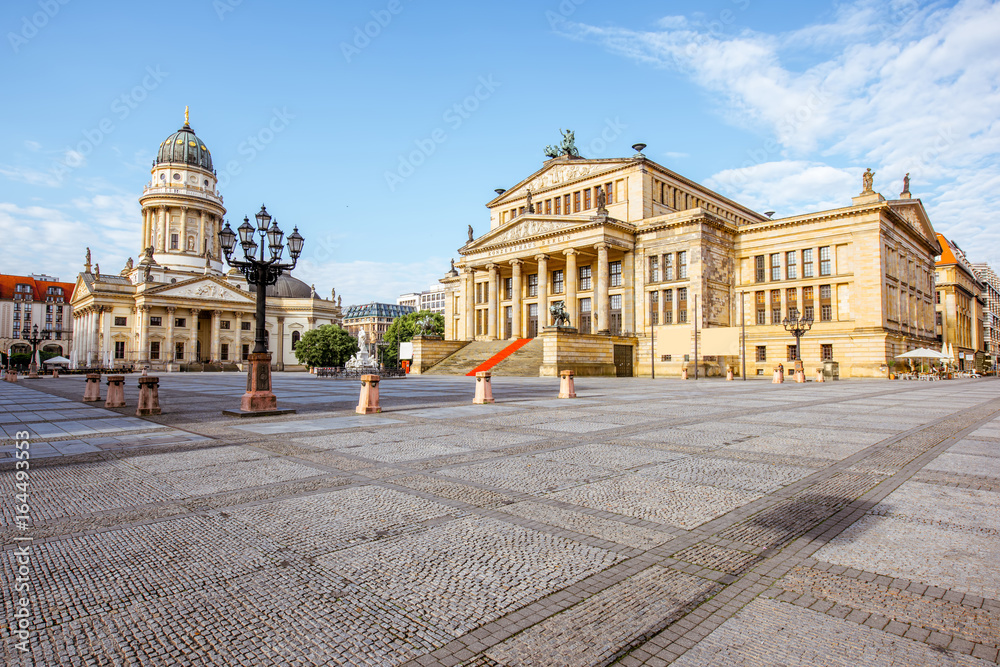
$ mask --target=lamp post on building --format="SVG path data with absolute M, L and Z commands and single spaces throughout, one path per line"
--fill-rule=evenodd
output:
M 38 344 L 44 340 L 49 340 L 49 331 L 43 331 L 40 333 L 36 323 L 29 332 L 26 324 L 21 333 L 21 338 L 32 345 L 32 354 L 29 366 L 29 379 L 36 379 L 39 377 L 37 371 L 38 368 L 36 358 Z
M 305 241 L 296 228 L 287 240 L 291 263 L 281 263 L 281 256 L 285 246 L 282 242 L 284 235 L 263 205 L 256 216 L 256 229 L 246 216 L 238 229 L 244 260 L 232 259 L 237 236 L 228 223 L 219 233 L 219 240 L 228 264 L 243 273 L 249 284 L 256 287 L 256 323 L 255 346 L 248 358 L 249 363 L 247 389 L 241 400 L 241 410 L 245 413 L 265 413 L 277 410 L 276 398 L 271 389 L 271 355 L 268 351 L 265 315 L 266 309 L 266 287 L 276 283 L 279 276 L 295 267 Z M 269 260 L 265 252 L 265 241 L 270 253 Z M 254 237 L 259 234 L 260 238 L 259 245 Z
M 796 340 L 796 358 L 792 361 L 801 361 L 801 347 L 800 343 L 802 335 L 810 329 L 813 323 L 813 319 L 803 319 L 798 317 L 797 312 L 794 318 L 785 318 L 782 323 L 786 331 L 795 336 Z

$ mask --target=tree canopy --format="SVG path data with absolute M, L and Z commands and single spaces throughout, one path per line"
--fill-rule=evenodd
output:
M 384 335 L 383 339 L 387 345 L 383 354 L 383 362 L 387 365 L 395 365 L 398 361 L 399 343 L 410 341 L 416 333 L 416 322 L 430 315 L 433 321 L 433 333 L 440 335 L 444 333 L 444 319 L 443 315 L 424 310 L 408 314 L 393 321 Z
M 324 325 L 304 333 L 296 345 L 294 350 L 296 357 L 301 364 L 313 367 L 326 367 L 343 366 L 358 349 L 357 340 L 344 329 L 336 325 Z

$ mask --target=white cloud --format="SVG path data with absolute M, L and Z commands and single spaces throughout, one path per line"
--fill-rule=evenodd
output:
M 720 101 L 720 112 L 726 121 L 759 134 L 762 148 L 750 151 L 749 159 L 708 179 L 724 193 L 752 205 L 756 202 L 774 208 L 788 206 L 802 212 L 830 204 L 845 205 L 843 178 L 871 165 L 887 196 L 896 195 L 904 172 L 911 173 L 913 194 L 923 199 L 939 232 L 971 236 L 957 239 L 966 247 L 975 248 L 995 239 L 989 231 L 992 214 L 1000 205 L 995 166 L 1000 149 L 1000 59 L 996 56 L 1000 3 L 983 0 L 963 0 L 952 6 L 897 0 L 888 3 L 862 0 L 841 5 L 830 21 L 785 33 L 767 34 L 729 26 L 726 34 L 671 17 L 653 30 L 600 27 L 569 23 L 562 27 L 569 37 L 597 42 L 608 50 L 640 62 L 681 72 Z M 786 169 L 806 165 L 803 173 L 793 174 Z M 747 178 L 734 186 L 734 172 Z M 859 178 L 847 193 L 861 189 Z M 787 63 L 808 63 L 797 68 Z
M 13 181 L 30 185 L 38 185 L 50 187 L 56 187 L 60 185 L 62 181 L 61 177 L 53 171 L 47 172 L 26 167 L 6 165 L 0 164 L 0 175 L 8 179 Z
M 38 142 L 30 140 L 25 140 L 24 144 L 27 149 L 33 152 L 38 152 L 41 148 L 41 144 Z

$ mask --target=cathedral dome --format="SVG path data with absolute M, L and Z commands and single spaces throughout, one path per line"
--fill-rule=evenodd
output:
M 186 116 L 184 126 L 161 143 L 155 164 L 174 163 L 199 167 L 209 171 L 213 171 L 213 165 L 210 152 L 205 145 L 195 134 L 188 123 Z
M 290 298 L 310 298 L 312 294 L 312 288 L 307 284 L 287 274 L 283 274 L 277 278 L 276 284 L 267 286 L 266 293 L 267 297 Z M 256 286 L 251 284 L 248 289 L 252 292 L 256 292 Z

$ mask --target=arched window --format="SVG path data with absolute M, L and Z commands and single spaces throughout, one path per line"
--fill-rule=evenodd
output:
M 292 331 L 292 346 L 293 350 L 294 350 L 301 337 L 300 331 Z

